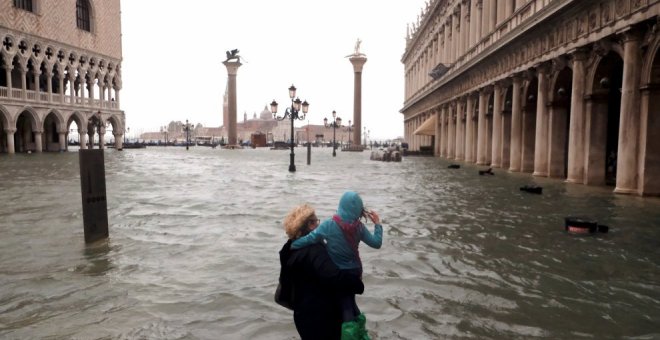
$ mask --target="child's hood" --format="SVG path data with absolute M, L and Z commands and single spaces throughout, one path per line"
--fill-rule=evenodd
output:
M 343 221 L 351 222 L 359 219 L 362 213 L 363 209 L 363 202 L 360 196 L 356 192 L 352 191 L 347 191 L 341 196 L 337 212 L 337 213 Z

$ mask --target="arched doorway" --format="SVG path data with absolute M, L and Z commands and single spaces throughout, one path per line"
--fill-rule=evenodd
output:
M 537 100 L 536 96 L 538 92 L 538 78 L 534 77 L 529 82 L 521 99 L 522 101 L 522 149 L 521 172 L 534 172 L 535 141 L 537 108 Z
M 36 151 L 36 147 L 35 140 L 34 130 L 33 126 L 36 126 L 36 123 L 32 114 L 27 111 L 23 111 L 18 117 L 16 121 L 16 131 L 14 135 L 14 140 L 15 152 L 19 153 L 23 153 L 31 151 Z
M 660 40 L 656 44 L 655 56 L 653 57 L 648 81 L 647 90 L 643 97 L 644 106 L 642 110 L 648 113 L 645 132 L 646 137 L 645 146 L 645 151 L 643 155 L 644 169 L 641 180 L 642 190 L 642 195 L 647 195 L 660 196 L 660 138 L 656 135 L 660 129 Z
M 50 112 L 46 117 L 44 121 L 43 129 L 44 133 L 43 140 L 43 150 L 47 152 L 56 152 L 60 151 L 60 143 L 58 129 L 58 125 L 59 120 L 55 114 L 56 113 Z
M 573 73 L 570 68 L 565 67 L 557 74 L 551 94 L 551 103 L 549 111 L 549 138 L 548 161 L 548 176 L 555 178 L 566 178 L 568 166 L 568 146 L 570 114 L 571 108 L 572 79 Z
M 66 138 L 65 150 L 69 151 L 69 145 L 81 146 L 79 147 L 84 149 L 83 145 L 86 141 L 84 137 L 87 132 L 82 129 L 83 125 L 82 123 L 83 119 L 80 117 L 79 113 L 75 112 L 68 118 L 66 126 Z
M 616 52 L 612 51 L 601 59 L 595 71 L 592 85 L 592 89 L 588 104 L 588 116 L 586 129 L 588 138 L 588 143 L 586 169 L 586 184 L 595 185 L 609 185 L 613 187 L 616 183 L 618 142 L 619 138 L 619 128 L 621 101 L 621 93 L 623 69 L 623 60 Z

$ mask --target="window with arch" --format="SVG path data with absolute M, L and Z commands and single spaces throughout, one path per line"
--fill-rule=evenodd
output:
M 88 0 L 76 0 L 76 10 L 77 26 L 78 28 L 86 31 L 91 32 L 90 17 L 90 8 Z
M 32 0 L 15 0 L 13 1 L 14 7 L 18 8 L 31 12 L 33 12 L 33 5 Z

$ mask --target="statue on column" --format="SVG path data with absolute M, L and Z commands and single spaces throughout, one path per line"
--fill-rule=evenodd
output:
M 364 56 L 365 54 L 360 52 L 360 46 L 362 41 L 358 38 L 355 44 L 354 53 L 346 56 L 347 57 Z
M 225 61 L 229 61 L 233 59 L 236 59 L 237 62 L 240 62 L 240 56 L 238 55 L 239 51 L 238 49 L 234 49 L 230 51 L 226 51 L 226 57 L 227 57 Z

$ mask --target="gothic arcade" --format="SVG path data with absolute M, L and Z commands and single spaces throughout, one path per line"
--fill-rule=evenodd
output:
M 613 185 L 614 192 L 644 195 L 660 195 L 660 139 L 653 137 L 660 132 L 660 21 L 660 0 L 433 0 L 409 33 L 402 61 L 405 65 L 405 101 L 403 109 L 405 137 L 413 151 L 430 146 L 438 157 L 540 176 L 564 179 L 568 182 L 590 185 Z

